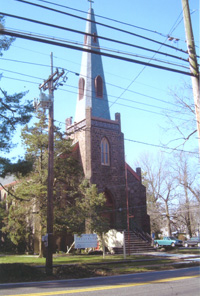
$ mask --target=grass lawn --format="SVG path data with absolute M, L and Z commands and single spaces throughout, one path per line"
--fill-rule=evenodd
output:
M 56 253 L 53 257 L 53 263 L 54 265 L 61 264 L 72 264 L 76 263 L 83 264 L 93 263 L 112 262 L 124 260 L 122 255 L 106 255 L 106 259 L 103 259 L 103 256 L 97 255 L 98 256 L 90 255 L 65 255 L 67 254 L 60 255 L 56 255 Z M 0 264 L 17 263 L 21 263 L 38 266 L 39 265 L 45 265 L 46 258 L 39 258 L 38 256 L 34 255 L 4 255 L 0 256 Z M 132 256 L 127 256 L 127 260 L 136 260 L 154 258 L 153 256 L 131 255 Z
M 47 276 L 45 273 L 45 258 L 38 258 L 38 256 L 24 255 L 0 255 L 0 283 L 12 282 L 33 281 L 80 278 L 88 277 L 103 276 L 122 274 L 140 272 L 159 270 L 170 269 L 184 267 L 183 263 L 179 264 L 177 258 L 170 258 L 159 256 L 159 251 L 157 250 L 158 256 L 146 255 L 141 255 L 137 254 L 129 256 L 124 260 L 123 255 L 107 255 L 104 260 L 102 255 L 78 255 L 54 254 L 53 259 L 53 263 L 54 267 L 52 276 Z M 200 249 L 179 249 L 177 250 L 166 251 L 170 254 L 175 253 L 200 255 Z M 199 264 L 196 262 L 188 264 L 184 266 L 193 266 Z M 176 262 L 175 265 L 172 263 Z
M 184 249 L 180 248 L 176 248 L 178 249 L 173 249 L 167 252 L 167 253 L 171 254 L 169 253 L 174 254 L 189 254 L 200 255 L 200 249 L 198 248 L 182 248 Z
M 102 255 L 76 255 L 68 254 L 62 253 L 64 254 L 54 254 L 53 257 L 53 264 L 57 265 L 58 264 L 64 264 L 83 263 L 87 264 L 89 263 L 93 263 L 112 262 L 124 260 L 123 255 L 106 255 L 105 259 L 104 260 Z M 45 265 L 46 258 L 40 258 L 36 255 L 16 255 L 0 254 L 0 264 L 13 263 L 22 263 L 32 265 Z M 200 249 L 194 248 L 187 248 L 181 249 L 182 248 L 177 248 L 175 249 L 167 250 L 166 253 L 169 254 L 187 254 L 200 255 Z M 151 253 L 148 255 L 144 255 L 136 254 L 129 256 L 127 254 L 127 260 L 133 260 L 148 259 L 155 258 L 155 256 L 151 255 Z M 159 251 L 157 251 L 158 256 L 159 255 Z M 162 259 L 164 258 L 160 256 L 161 260 Z

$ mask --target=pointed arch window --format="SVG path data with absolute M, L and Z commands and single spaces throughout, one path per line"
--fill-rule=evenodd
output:
M 104 137 L 101 142 L 101 164 L 104 165 L 108 165 L 106 166 L 110 165 L 110 153 L 109 144 L 108 140 Z
M 96 43 L 97 41 L 97 34 L 95 33 L 93 33 L 93 42 Z
M 85 82 L 84 78 L 81 77 L 79 80 L 79 100 L 83 99 L 84 94 Z
M 87 45 L 87 35 L 84 35 L 84 45 Z
M 101 76 L 99 74 L 95 79 L 95 87 L 96 97 L 101 98 L 103 98 L 103 80 Z

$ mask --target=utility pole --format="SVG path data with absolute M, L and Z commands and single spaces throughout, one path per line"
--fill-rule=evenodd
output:
M 54 82 L 56 85 L 58 80 L 64 73 L 64 69 L 59 75 L 58 68 L 53 74 L 53 55 L 51 52 L 51 74 L 48 79 L 43 82 L 39 87 L 39 89 L 44 91 L 48 89 L 49 91 L 49 96 L 43 95 L 40 102 L 42 108 L 49 109 L 48 132 L 49 139 L 48 142 L 48 177 L 47 200 L 47 241 L 46 248 L 47 246 L 46 259 L 46 274 L 50 275 L 52 274 L 53 252 L 53 192 L 54 170 L 54 93 L 55 87 Z
M 49 137 L 48 144 L 48 179 L 47 212 L 47 224 L 48 244 L 46 256 L 46 274 L 50 275 L 51 273 L 52 275 L 52 270 L 53 242 L 53 187 L 54 171 L 53 166 L 54 168 L 54 132 L 53 128 L 54 122 L 54 106 L 53 85 L 53 54 L 51 53 L 51 77 L 49 81 L 48 82 L 49 96 L 52 97 L 52 103 L 49 107 L 49 112 L 48 133 Z
M 199 72 L 196 54 L 195 47 L 194 39 L 191 21 L 189 5 L 188 0 L 182 0 L 182 5 L 184 17 L 185 30 L 187 42 L 188 52 L 189 56 L 190 70 L 193 75 L 192 76 L 192 84 L 194 100 L 196 117 L 197 125 L 198 140 L 199 148 L 199 157 L 200 155 L 200 93 L 199 76 Z

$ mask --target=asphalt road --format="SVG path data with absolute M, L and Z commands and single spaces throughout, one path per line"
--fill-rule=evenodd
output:
M 25 296 L 54 296 L 63 295 L 92 296 L 119 296 L 139 295 L 146 296 L 166 296 L 176 295 L 199 296 L 200 294 L 200 267 L 191 267 L 193 268 L 188 268 L 166 271 L 152 272 L 123 275 L 108 277 L 102 277 L 86 279 L 42 282 L 11 284 L 0 284 L 0 295 Z

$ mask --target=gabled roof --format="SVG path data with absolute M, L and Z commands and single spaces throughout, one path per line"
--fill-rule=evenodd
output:
M 18 183 L 20 182 L 18 181 L 13 181 L 13 182 L 3 185 L 0 183 L 2 186 L 0 186 L 0 190 L 2 190 L 6 188 L 11 187 L 17 184 Z
M 140 182 L 141 182 L 141 179 L 139 175 L 138 177 L 138 174 L 126 163 L 125 162 L 125 167 L 135 178 L 136 179 Z

